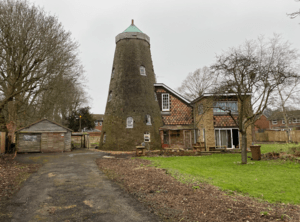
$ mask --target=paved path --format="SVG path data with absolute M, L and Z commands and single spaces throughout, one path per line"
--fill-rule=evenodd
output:
M 30 178 L 25 183 L 21 190 L 15 195 L 8 206 L 7 210 L 12 213 L 12 217 L 8 221 L 14 222 L 49 221 L 62 222 L 93 221 L 97 222 L 103 221 L 107 222 L 114 221 L 122 222 L 147 221 L 160 221 L 155 215 L 151 214 L 137 201 L 124 192 L 101 172 L 95 162 L 96 158 L 101 158 L 104 154 L 99 152 L 87 151 L 82 150 L 69 153 L 57 154 L 36 154 L 18 155 L 17 160 L 24 163 L 35 162 L 44 164 L 37 173 L 32 174 Z

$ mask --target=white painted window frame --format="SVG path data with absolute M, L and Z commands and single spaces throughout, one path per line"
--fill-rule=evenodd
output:
M 272 125 L 277 125 L 277 123 L 278 125 L 277 120 L 272 120 Z
M 169 93 L 162 93 L 162 111 L 170 111 L 170 97 Z M 165 96 L 167 96 L 167 103 L 165 107 L 164 105 L 164 100 L 165 102 L 164 97 Z M 168 108 L 163 108 L 166 107 Z
M 221 130 L 231 130 L 231 145 L 233 146 L 233 135 L 232 131 L 233 129 L 237 129 L 237 130 L 239 129 L 237 128 L 215 128 L 215 131 L 219 131 L 219 144 L 221 144 L 221 136 L 220 132 Z M 238 135 L 239 147 L 240 149 L 240 138 L 239 131 L 238 131 Z M 228 146 L 227 149 L 233 149 L 233 147 L 230 148 Z M 216 143 L 216 137 L 215 139 L 215 145 Z M 226 135 L 227 135 L 227 131 L 226 131 Z
M 133 128 L 134 121 L 132 117 L 127 117 L 126 122 L 126 128 Z M 129 121 L 131 120 L 131 124 Z M 131 118 L 132 119 L 130 119 L 130 118 Z
M 144 66 L 140 66 L 140 75 L 145 76 L 146 76 L 146 68 Z
M 146 116 L 147 116 L 146 119 L 147 117 L 146 125 L 152 125 L 151 121 L 151 117 L 148 113 Z
M 150 132 L 145 132 L 144 135 L 144 142 L 151 142 L 151 139 Z

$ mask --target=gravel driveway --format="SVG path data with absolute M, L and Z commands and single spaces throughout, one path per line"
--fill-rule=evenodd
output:
M 106 177 L 98 168 L 95 162 L 95 158 L 101 158 L 104 154 L 99 152 L 95 152 L 86 150 L 79 150 L 68 153 L 54 154 L 28 154 L 18 155 L 16 160 L 25 163 L 41 163 L 44 165 L 27 180 L 22 188 L 11 200 L 7 207 L 7 211 L 11 213 L 11 217 L 8 221 L 16 222 L 25 221 L 57 221 L 61 222 L 86 221 L 116 221 L 121 222 L 132 221 L 160 221 L 155 215 L 150 213 L 137 201 L 123 191 Z

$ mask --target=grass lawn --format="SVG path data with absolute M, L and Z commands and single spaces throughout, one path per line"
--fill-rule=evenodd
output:
M 226 190 L 237 191 L 248 195 L 266 200 L 270 202 L 278 202 L 300 204 L 300 164 L 288 161 L 277 160 L 267 161 L 252 161 L 248 158 L 248 164 L 244 165 L 240 165 L 241 159 L 241 154 L 215 154 L 210 156 L 170 157 L 145 157 L 145 159 L 151 160 L 155 166 L 162 168 L 168 169 L 171 174 L 181 180 L 186 180 L 190 182 L 201 181 L 207 182 Z M 265 152 L 270 151 L 272 145 L 267 145 L 263 144 L 261 149 Z M 278 144 L 273 149 L 280 149 Z
M 277 143 L 273 144 L 258 144 L 256 145 L 261 145 L 261 153 L 266 153 L 274 151 L 275 152 L 288 152 L 289 148 L 296 147 L 300 148 L 300 142 L 299 144 L 295 144 L 291 143 L 290 144 L 282 143 L 278 144 L 280 143 Z

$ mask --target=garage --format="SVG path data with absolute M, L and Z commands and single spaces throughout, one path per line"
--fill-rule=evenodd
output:
M 16 133 L 16 144 L 18 152 L 62 152 L 71 151 L 71 136 L 72 130 L 66 127 L 54 122 L 47 119 L 43 119 L 29 125 L 29 126 L 19 129 Z

